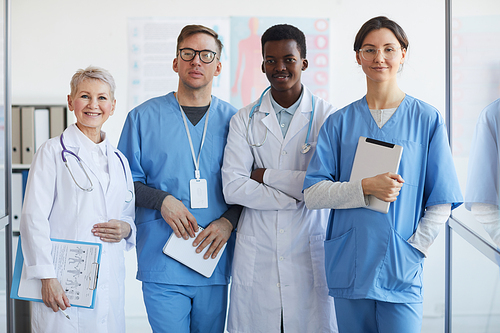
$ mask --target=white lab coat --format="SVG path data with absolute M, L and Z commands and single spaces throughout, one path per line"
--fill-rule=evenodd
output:
M 337 332 L 333 298 L 328 296 L 324 263 L 324 242 L 329 211 L 325 210 L 309 211 L 304 204 L 302 189 L 307 167 L 315 149 L 318 132 L 325 119 L 336 109 L 317 96 L 314 116 L 309 141 L 312 147 L 308 153 L 302 155 L 301 148 L 305 141 L 312 109 L 311 93 L 306 87 L 301 103 L 295 113 L 284 139 L 271 103 L 269 92 L 264 95 L 261 106 L 255 113 L 250 129 L 250 143 L 262 142 L 268 129 L 267 139 L 262 147 L 250 147 L 246 138 L 246 130 L 250 111 L 254 103 L 240 110 L 231 120 L 222 170 L 223 190 L 227 204 L 238 204 L 244 206 L 239 222 L 233 263 L 228 324 L 229 332 L 271 333 L 280 331 L 282 310 L 285 333 L 308 333 Z M 264 185 L 250 179 L 251 170 L 265 167 Z
M 33 332 L 125 332 L 124 303 L 124 286 L 125 270 L 123 250 L 128 250 L 135 245 L 135 227 L 134 222 L 135 198 L 127 204 L 129 190 L 133 190 L 133 182 L 127 159 L 120 153 L 124 167 L 116 154 L 117 150 L 106 139 L 106 145 L 109 173 L 109 185 L 107 189 L 102 187 L 102 175 L 92 159 L 90 152 L 83 148 L 80 139 L 87 139 L 74 124 L 64 131 L 64 145 L 79 156 L 93 184 L 93 191 L 85 192 L 78 188 L 66 168 L 61 156 L 62 147 L 58 137 L 49 140 L 38 149 L 30 169 L 20 225 L 23 252 L 29 278 L 49 278 L 56 277 L 52 263 L 50 238 L 96 242 L 102 244 L 102 254 L 94 309 L 71 307 L 65 311 L 71 317 L 70 321 L 61 313 L 56 313 L 42 303 L 32 302 L 32 324 Z M 129 238 L 118 243 L 103 242 L 90 231 L 95 223 L 110 221 L 110 219 L 117 219 L 127 222 L 131 225 L 132 233 Z M 88 180 L 72 156 L 65 154 L 72 171 L 79 184 L 87 184 Z

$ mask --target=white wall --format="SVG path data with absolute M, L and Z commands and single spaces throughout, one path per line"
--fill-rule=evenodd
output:
M 409 57 L 401 76 L 401 85 L 405 91 L 434 105 L 440 110 L 444 110 L 444 2 L 432 0 L 416 1 L 391 0 L 374 2 L 366 1 L 315 0 L 306 2 L 294 0 L 274 6 L 268 1 L 259 0 L 245 3 L 244 7 L 236 5 L 234 1 L 218 1 L 210 8 L 206 2 L 191 1 L 187 10 L 181 9 L 184 2 L 178 1 L 129 0 L 117 1 L 88 0 L 83 3 L 75 0 L 12 0 L 12 98 L 14 104 L 37 103 L 47 103 L 64 104 L 69 90 L 69 81 L 75 70 L 92 64 L 106 68 L 113 74 L 117 83 L 117 111 L 104 127 L 115 144 L 118 140 L 120 131 L 126 115 L 127 73 L 127 17 L 165 16 L 236 16 L 241 15 L 329 17 L 331 21 L 331 89 L 332 103 L 341 107 L 361 97 L 365 91 L 365 79 L 355 60 L 352 46 L 354 37 L 361 24 L 373 16 L 386 15 L 400 23 L 408 34 L 410 41 Z
M 409 55 L 400 78 L 400 84 L 404 91 L 433 105 L 443 112 L 445 104 L 445 62 L 444 58 L 445 26 L 444 1 L 428 0 L 415 1 L 405 0 L 357 1 L 325 0 L 273 2 L 262 0 L 239 2 L 226 0 L 210 2 L 193 0 L 188 2 L 181 1 L 141 0 L 104 1 L 100 0 L 13 0 L 12 5 L 12 99 L 14 104 L 64 104 L 69 90 L 69 81 L 74 71 L 92 64 L 106 68 L 113 74 L 117 83 L 117 110 L 104 127 L 113 143 L 117 143 L 126 114 L 127 74 L 127 17 L 165 16 L 276 16 L 329 17 L 331 24 L 331 101 L 335 106 L 341 107 L 363 96 L 365 92 L 365 77 L 355 61 L 352 45 L 356 32 L 365 21 L 374 16 L 385 15 L 397 21 L 405 29 L 410 41 Z M 427 291 L 425 307 L 426 314 L 441 314 L 444 307 L 444 254 L 442 238 L 431 252 L 431 258 L 427 261 L 426 280 Z M 136 305 L 141 303 L 139 286 L 134 280 L 135 258 L 127 254 L 128 265 L 127 288 L 127 314 L 143 311 Z

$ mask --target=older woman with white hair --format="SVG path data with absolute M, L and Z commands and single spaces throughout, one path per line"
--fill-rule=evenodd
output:
M 32 303 L 32 332 L 125 332 L 124 303 L 124 285 L 125 271 L 123 251 L 135 246 L 135 227 L 134 223 L 135 203 L 132 178 L 128 162 L 124 155 L 110 144 L 101 128 L 104 123 L 114 111 L 116 102 L 114 98 L 115 83 L 110 73 L 103 69 L 91 66 L 75 73 L 71 81 L 71 92 L 68 96 L 68 107 L 76 116 L 76 124 L 71 125 L 59 136 L 46 141 L 37 151 L 30 169 L 21 219 L 21 232 L 22 246 L 28 279 L 40 279 L 43 303 Z M 95 305 L 93 309 L 71 306 L 69 299 L 56 275 L 51 254 L 51 238 L 69 240 L 102 243 L 102 253 L 97 286 Z M 63 309 L 68 317 L 59 312 Z

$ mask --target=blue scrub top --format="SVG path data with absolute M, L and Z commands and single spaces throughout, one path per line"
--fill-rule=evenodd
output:
M 351 104 L 331 115 L 321 129 L 315 153 L 309 165 L 304 184 L 304 189 L 324 180 L 347 182 L 349 179 L 359 137 L 363 136 L 404 146 L 399 171 L 405 182 L 396 201 L 391 203 L 388 215 L 363 208 L 331 210 L 325 245 L 325 262 L 330 296 L 354 299 L 365 298 L 399 303 L 422 302 L 422 286 L 423 254 L 406 242 L 415 231 L 426 206 L 449 203 L 456 209 L 463 201 L 448 142 L 444 123 L 438 111 L 426 103 L 407 95 L 394 114 L 380 130 L 370 113 L 365 97 Z
M 222 192 L 221 170 L 224 148 L 226 144 L 230 118 L 238 111 L 229 104 L 212 96 L 207 132 L 200 159 L 201 178 L 207 180 L 208 194 L 208 209 L 190 209 L 189 181 L 195 178 L 195 168 L 186 131 L 178 103 L 173 93 L 167 95 L 151 99 L 132 110 L 127 117 L 118 146 L 129 161 L 134 181 L 139 181 L 153 188 L 169 192 L 176 198 L 182 201 L 195 218 L 200 226 L 204 227 L 221 216 L 228 208 L 224 200 Z M 225 250 L 211 278 L 205 277 L 163 254 L 162 250 L 173 229 L 165 222 L 158 210 L 136 207 L 138 269 L 137 278 L 142 281 L 148 282 L 195 286 L 229 284 L 234 245 L 234 234 L 229 240 Z M 206 113 L 196 126 L 187 121 L 196 158 L 199 151 L 206 117 Z
M 497 99 L 483 110 L 480 115 L 477 122 L 469 156 L 469 161 L 468 174 L 465 198 L 465 207 L 470 210 L 472 203 L 484 203 L 494 205 L 500 205 L 499 191 L 500 183 L 500 156 L 499 152 L 500 124 L 500 99 Z

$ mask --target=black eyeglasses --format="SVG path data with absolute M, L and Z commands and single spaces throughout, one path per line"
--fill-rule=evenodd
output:
M 189 48 L 181 48 L 183 49 L 179 49 L 179 54 L 182 60 L 187 61 L 191 61 L 195 58 L 197 53 L 199 54 L 199 57 L 202 62 L 208 64 L 212 63 L 216 57 L 216 52 L 214 52 L 210 50 L 196 50 Z

